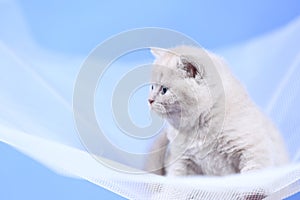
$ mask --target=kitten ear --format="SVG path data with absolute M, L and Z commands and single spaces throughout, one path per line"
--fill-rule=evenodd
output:
M 189 60 L 185 57 L 180 57 L 181 62 L 183 67 L 183 70 L 185 70 L 188 77 L 193 78 L 195 78 L 198 73 L 198 71 L 196 67 L 192 62 L 188 61 Z
M 162 57 L 166 52 L 166 51 L 160 48 L 158 48 L 152 47 L 150 50 L 153 56 L 157 58 Z

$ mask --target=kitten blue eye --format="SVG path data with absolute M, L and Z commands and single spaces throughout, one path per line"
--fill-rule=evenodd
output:
M 162 96 L 163 95 L 167 92 L 168 88 L 163 86 L 161 92 Z
M 155 89 L 154 88 L 153 84 L 152 86 L 151 84 L 151 90 Z

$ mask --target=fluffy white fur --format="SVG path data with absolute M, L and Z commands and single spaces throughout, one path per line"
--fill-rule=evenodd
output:
M 151 80 L 153 83 L 149 97 L 150 108 L 168 121 L 168 125 L 151 148 L 151 152 L 157 152 L 150 155 L 146 164 L 146 169 L 160 175 L 179 176 L 200 174 L 205 175 L 225 175 L 235 173 L 241 173 L 284 164 L 288 162 L 288 156 L 280 134 L 270 121 L 250 99 L 246 91 L 232 74 L 222 59 L 211 53 L 199 48 L 186 46 L 181 46 L 169 50 L 151 49 L 156 58 Z M 220 94 L 212 94 L 214 85 L 211 81 L 213 76 L 209 71 L 216 68 L 216 77 L 220 77 L 223 89 Z M 201 61 L 206 59 L 211 60 L 210 64 Z M 221 98 L 223 92 L 225 98 Z

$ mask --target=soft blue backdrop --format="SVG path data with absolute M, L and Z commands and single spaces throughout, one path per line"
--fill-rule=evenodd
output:
M 131 28 L 154 26 L 174 29 L 192 37 L 205 47 L 211 49 L 229 46 L 244 41 L 271 31 L 285 24 L 300 15 L 300 1 L 285 0 L 279 1 L 270 0 L 262 1 L 257 0 L 247 1 L 183 1 L 179 2 L 171 1 L 117 1 L 113 0 L 104 2 L 96 1 L 83 1 L 79 3 L 72 1 L 61 1 L 57 0 L 47 1 L 30 1 L 17 1 L 25 21 L 29 27 L 30 33 L 34 40 L 42 47 L 63 54 L 86 56 L 99 43 L 112 35 Z M 58 175 L 6 145 L 0 143 L 0 199 L 119 199 L 123 198 L 85 181 L 68 178 Z M 1 17 L 0 23 L 11 23 Z M 300 199 L 299 195 L 289 199 Z

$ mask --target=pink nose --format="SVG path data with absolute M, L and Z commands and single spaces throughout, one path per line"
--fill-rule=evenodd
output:
M 148 99 L 148 101 L 151 105 L 154 101 L 153 99 Z

